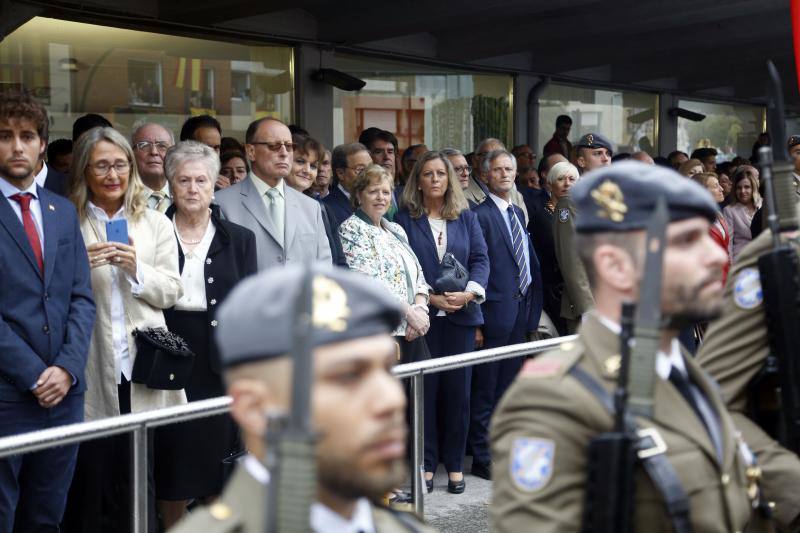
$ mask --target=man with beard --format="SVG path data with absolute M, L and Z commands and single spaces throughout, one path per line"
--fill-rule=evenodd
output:
M 667 201 L 669 216 L 663 250 L 663 269 L 660 308 L 666 324 L 660 331 L 660 348 L 656 358 L 652 417 L 636 416 L 637 426 L 651 436 L 636 443 L 643 461 L 651 453 L 661 473 L 672 471 L 668 484 L 663 484 L 664 477 L 649 478 L 650 468 L 636 467 L 631 531 L 671 531 L 679 519 L 687 526 L 679 530 L 711 532 L 761 530 L 747 489 L 754 489 L 746 473 L 753 457 L 742 445 L 719 392 L 675 338 L 683 324 L 716 317 L 722 305 L 721 268 L 727 257 L 708 235 L 718 210 L 707 191 L 669 169 L 632 162 L 624 162 L 586 174 L 570 192 L 578 208 L 576 245 L 594 292 L 597 308 L 584 319 L 577 339 L 527 362 L 499 406 L 492 423 L 492 454 L 496 462 L 491 514 L 495 531 L 580 532 L 588 476 L 587 448 L 593 438 L 613 429 L 613 401 L 606 407 L 615 390 L 620 366 L 620 320 L 622 303 L 639 301 L 645 258 L 645 231 L 660 196 Z
M 339 531 L 388 532 L 431 531 L 409 515 L 386 509 L 377 503 L 388 491 L 405 481 L 406 401 L 400 382 L 390 374 L 398 350 L 389 333 L 401 322 L 400 305 L 376 282 L 357 273 L 316 264 L 313 268 L 313 325 L 310 333 L 312 349 L 311 420 L 317 437 L 317 502 L 309 509 L 312 532 Z M 263 464 L 265 452 L 266 413 L 286 412 L 290 409 L 292 365 L 291 355 L 295 315 L 293 310 L 305 276 L 305 268 L 291 265 L 285 269 L 275 268 L 243 281 L 220 308 L 217 336 L 229 394 L 232 398 L 231 414 L 240 427 L 249 454 L 242 459 L 218 503 L 192 513 L 173 530 L 179 533 L 235 531 L 246 533 L 262 533 L 265 529 L 266 490 L 271 476 Z

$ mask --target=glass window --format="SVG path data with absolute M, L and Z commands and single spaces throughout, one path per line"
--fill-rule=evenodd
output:
M 366 86 L 359 92 L 348 92 L 334 89 L 334 145 L 357 140 L 360 132 L 369 127 L 377 127 L 390 131 L 396 135 L 401 148 L 422 143 L 433 149 L 453 147 L 470 153 L 479 140 L 494 136 L 510 146 L 512 142 L 512 103 L 511 98 L 513 83 L 511 76 L 464 73 L 429 69 L 423 66 L 383 61 L 379 62 L 337 55 L 335 68 L 366 81 Z
M 292 48 L 283 46 L 254 46 L 174 36 L 37 17 L 20 27 L 0 43 L 0 90 L 12 88 L 31 91 L 47 106 L 51 117 L 51 139 L 70 138 L 73 120 L 86 113 L 99 113 L 107 118 L 124 134 L 129 134 L 135 123 L 144 120 L 159 122 L 177 134 L 188 115 L 208 113 L 220 120 L 224 135 L 244 140 L 245 127 L 256 117 L 273 116 L 291 124 L 294 117 Z
M 766 109 L 762 106 L 754 106 L 705 102 L 681 99 L 678 107 L 703 114 L 706 118 L 698 122 L 678 117 L 678 149 L 690 154 L 694 149 L 702 147 L 714 147 L 718 152 L 717 162 L 732 160 L 737 155 L 750 159 L 753 146 L 759 134 L 766 130 Z
M 573 145 L 585 133 L 600 133 L 612 141 L 616 148 L 615 153 L 644 151 L 653 156 L 658 156 L 658 95 L 641 92 L 605 90 L 557 84 L 549 84 L 541 94 L 539 100 L 540 105 L 538 131 L 539 146 L 535 148 L 541 155 L 544 145 L 553 137 L 557 115 L 569 115 L 574 120 L 569 137 Z

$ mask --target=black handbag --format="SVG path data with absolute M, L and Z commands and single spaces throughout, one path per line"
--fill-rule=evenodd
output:
M 433 288 L 437 294 L 441 294 L 445 292 L 464 292 L 469 281 L 469 272 L 454 256 L 451 252 L 446 252 L 444 255 L 440 264 L 440 271 L 439 275 L 435 281 Z
M 133 334 L 136 340 L 137 352 L 133 368 L 131 381 L 135 383 L 144 384 L 151 389 L 168 390 L 181 390 L 188 384 L 194 361 L 195 355 L 182 337 L 162 327 L 143 329 L 134 329 Z

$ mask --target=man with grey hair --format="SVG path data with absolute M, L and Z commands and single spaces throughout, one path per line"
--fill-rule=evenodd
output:
M 480 142 L 476 148 L 474 159 L 475 159 L 474 174 L 470 179 L 469 185 L 464 191 L 467 200 L 476 204 L 482 203 L 487 198 L 488 190 L 482 176 L 481 169 L 484 159 L 489 152 L 500 150 L 506 150 L 505 146 L 499 139 L 493 138 L 486 138 Z M 525 223 L 527 226 L 529 219 L 528 211 L 522 195 L 514 185 L 510 194 L 511 202 L 522 210 L 524 217 Z M 516 159 L 514 158 L 515 171 L 516 169 Z
M 329 194 L 322 201 L 332 218 L 334 234 L 338 229 L 339 225 L 353 214 L 353 209 L 350 199 L 350 187 L 359 173 L 373 162 L 370 153 L 362 143 L 349 143 L 335 147 L 331 156 L 331 164 L 334 181 Z
M 172 203 L 172 198 L 164 170 L 164 158 L 167 151 L 174 143 L 174 136 L 169 130 L 159 124 L 144 122 L 134 129 L 131 139 L 139 174 L 145 186 L 145 193 L 148 207 L 164 213 Z
M 481 306 L 485 324 L 481 327 L 485 349 L 525 342 L 527 333 L 537 329 L 542 309 L 542 287 L 539 261 L 526 229 L 522 210 L 510 201 L 516 174 L 516 159 L 507 150 L 492 150 L 482 157 L 481 175 L 488 188 L 486 201 L 474 208 L 487 244 L 491 268 L 486 291 L 486 300 Z M 489 422 L 495 406 L 522 366 L 523 358 L 518 357 L 479 365 L 473 369 L 468 442 L 473 451 L 472 474 L 485 479 L 491 479 L 491 461 L 488 436 Z

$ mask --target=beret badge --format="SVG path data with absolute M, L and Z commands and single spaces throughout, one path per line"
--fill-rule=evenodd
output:
M 343 288 L 333 280 L 327 277 L 316 275 L 313 281 L 313 327 L 319 329 L 327 329 L 333 332 L 343 332 L 348 328 L 346 319 L 350 316 L 351 312 L 347 304 L 347 295 Z
M 595 145 L 594 144 L 594 138 L 592 134 L 588 134 L 586 137 L 586 141 L 589 146 Z
M 591 196 L 598 207 L 597 216 L 608 219 L 614 222 L 622 222 L 628 210 L 623 194 L 618 184 L 610 180 L 606 180 L 591 192 Z

